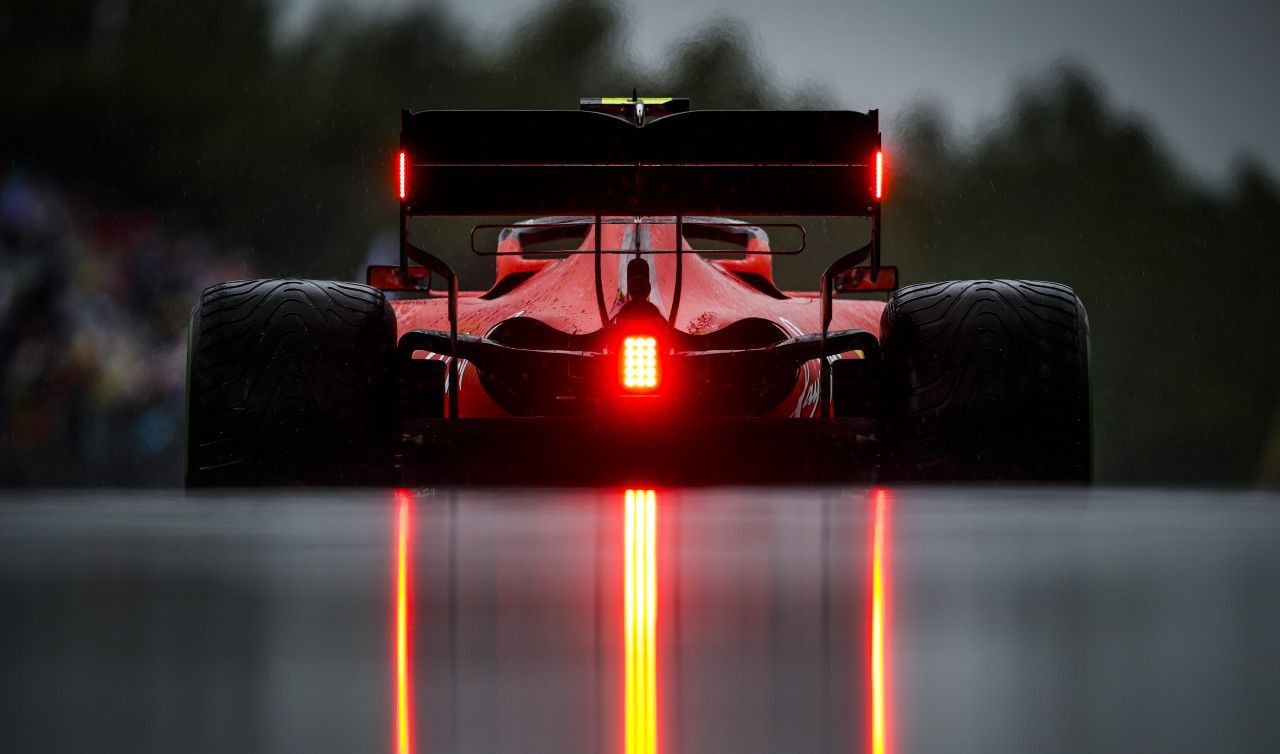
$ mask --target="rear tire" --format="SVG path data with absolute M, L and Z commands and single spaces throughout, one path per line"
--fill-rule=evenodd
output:
M 289 280 L 255 280 L 224 283 L 205 290 L 192 315 L 189 338 L 187 412 L 187 485 L 330 484 L 364 484 L 382 481 L 390 464 L 395 425 L 395 386 L 392 377 L 396 339 L 395 315 L 381 291 L 362 285 L 323 281 Z
M 891 298 L 882 315 L 882 339 L 886 373 L 885 457 L 888 475 L 905 480 L 1012 480 L 1088 482 L 1092 469 L 1088 322 L 1083 304 L 1069 287 L 1055 283 L 1003 280 L 973 280 L 917 285 L 901 289 Z

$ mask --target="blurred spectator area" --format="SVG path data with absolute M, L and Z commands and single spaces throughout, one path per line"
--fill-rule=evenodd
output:
M 185 339 L 189 312 L 200 291 L 212 282 L 247 277 L 249 268 L 233 250 L 217 249 L 197 235 L 177 232 L 143 211 L 105 212 L 37 176 L 11 170 L 0 177 L 0 408 L 0 484 L 180 484 L 183 466 Z

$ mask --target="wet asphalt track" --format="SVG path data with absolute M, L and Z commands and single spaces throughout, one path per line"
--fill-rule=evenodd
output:
M 31 493 L 0 496 L 0 752 L 389 752 L 519 754 L 731 754 L 825 752 L 1280 752 L 1280 496 L 1257 493 L 1084 490 L 701 490 L 627 494 L 618 491 L 411 493 L 361 491 L 212 494 Z

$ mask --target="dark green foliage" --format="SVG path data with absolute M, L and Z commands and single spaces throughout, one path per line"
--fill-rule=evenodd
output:
M 1021 88 L 1004 120 L 968 144 L 952 139 L 944 119 L 925 109 L 906 118 L 895 143 L 892 198 L 886 205 L 886 248 L 910 282 L 983 276 L 1053 280 L 1072 286 L 1086 304 L 1091 325 L 1097 476 L 1099 480 L 1249 482 L 1259 470 L 1259 452 L 1273 426 L 1280 392 L 1280 341 L 1272 331 L 1280 319 L 1280 298 L 1273 289 L 1280 277 L 1280 191 L 1258 166 L 1242 165 L 1224 190 L 1207 187 L 1180 171 L 1154 138 L 1152 127 L 1112 108 L 1090 76 L 1073 66 L 1062 66 Z
M 673 62 L 663 72 L 640 71 L 623 56 L 625 26 L 616 7 L 603 0 L 561 0 L 543 8 L 502 36 L 461 28 L 442 6 L 418 6 L 379 17 L 339 8 L 327 10 L 298 38 L 276 42 L 270 2 L 234 0 L 176 5 L 159 2 L 47 2 L 17 0 L 0 11 L 0 101 L 6 102 L 6 117 L 0 120 L 0 156 L 7 162 L 88 184 L 110 201 L 156 208 L 186 225 L 207 229 L 227 242 L 252 248 L 258 266 L 266 273 L 343 275 L 357 267 L 375 233 L 393 231 L 392 166 L 401 108 L 573 108 L 581 96 L 616 96 L 632 92 L 691 96 L 702 107 L 754 107 L 780 104 L 763 69 L 753 60 L 746 33 L 739 25 L 715 23 L 675 41 Z

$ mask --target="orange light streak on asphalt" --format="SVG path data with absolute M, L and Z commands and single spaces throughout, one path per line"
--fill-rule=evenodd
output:
M 887 712 L 888 694 L 886 668 L 886 660 L 888 653 L 888 619 L 886 599 L 889 576 L 886 546 L 887 512 L 889 498 L 886 490 L 877 487 L 872 493 L 873 524 L 871 581 L 870 672 L 871 720 L 871 754 L 886 754 L 890 751 L 887 723 Z
M 395 594 L 395 658 L 396 696 L 396 754 L 412 754 L 412 669 L 410 660 L 411 578 L 412 541 L 411 520 L 412 494 L 404 489 L 396 491 L 397 504 Z
M 625 754 L 657 754 L 656 628 L 657 616 L 656 551 L 656 496 L 653 490 L 628 490 L 625 494 L 624 556 L 625 684 Z

